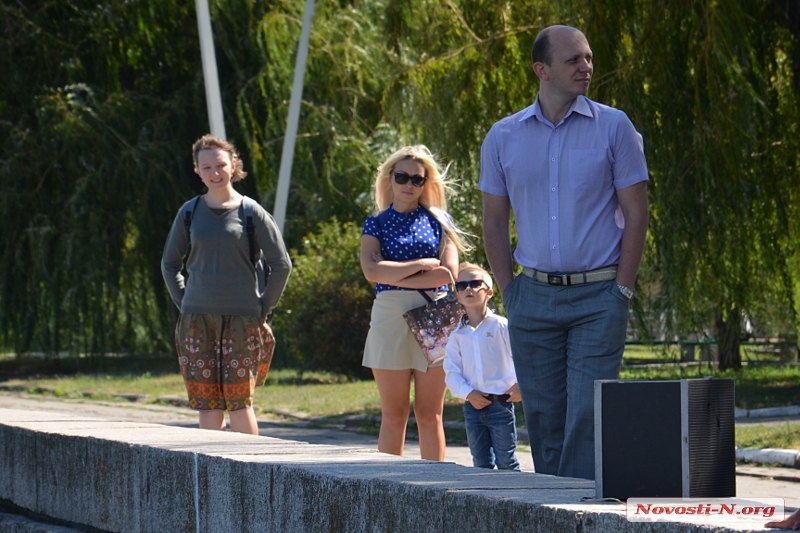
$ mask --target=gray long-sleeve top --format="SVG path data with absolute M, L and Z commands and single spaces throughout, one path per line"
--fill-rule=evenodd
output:
M 183 313 L 212 314 L 266 317 L 276 306 L 285 288 L 292 266 L 280 232 L 272 216 L 253 200 L 245 199 L 253 204 L 254 239 L 256 250 L 260 249 L 268 267 L 268 281 L 265 289 L 259 298 L 256 270 L 249 257 L 249 246 L 242 205 L 217 215 L 206 204 L 202 196 L 195 207 L 193 199 L 183 205 L 176 216 L 166 242 L 161 265 L 162 273 L 173 301 Z M 188 280 L 182 275 L 183 259 L 190 245 L 184 220 L 185 213 L 194 208 L 190 232 L 191 248 L 187 262 Z

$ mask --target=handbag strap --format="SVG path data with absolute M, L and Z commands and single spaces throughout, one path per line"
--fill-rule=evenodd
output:
M 451 273 L 448 269 L 448 273 L 450 277 L 450 283 L 448 283 L 448 292 L 455 292 L 455 281 Z M 421 289 L 416 289 L 426 300 L 428 304 L 433 303 L 434 300 L 430 298 L 425 290 Z
M 428 304 L 433 303 L 433 300 L 428 296 L 427 292 L 421 289 L 417 289 L 417 290 L 426 300 Z
M 443 256 L 447 241 L 450 236 L 448 226 L 439 219 L 434 212 L 433 212 L 424 205 L 420 204 L 425 211 L 438 222 L 441 228 L 442 232 L 437 252 L 440 260 Z M 455 280 L 451 272 L 448 269 L 448 273 L 450 277 L 450 283 L 448 283 L 448 291 L 455 292 Z

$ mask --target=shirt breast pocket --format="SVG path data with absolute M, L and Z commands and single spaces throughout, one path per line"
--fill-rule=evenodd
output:
M 570 188 L 578 190 L 598 189 L 610 182 L 611 176 L 611 169 L 605 148 L 591 148 L 589 149 L 573 149 L 569 150 L 568 169 Z

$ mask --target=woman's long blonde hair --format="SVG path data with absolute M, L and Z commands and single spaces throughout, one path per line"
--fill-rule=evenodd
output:
M 378 212 L 385 211 L 393 201 L 392 180 L 392 171 L 397 163 L 403 160 L 413 160 L 423 165 L 427 179 L 423 187 L 419 200 L 420 205 L 429 211 L 440 223 L 448 236 L 461 252 L 469 251 L 471 247 L 465 240 L 465 234 L 456 226 L 447 212 L 447 205 L 445 193 L 450 187 L 447 177 L 448 165 L 443 170 L 425 145 L 414 145 L 401 148 L 388 157 L 379 167 L 375 180 L 375 201 Z

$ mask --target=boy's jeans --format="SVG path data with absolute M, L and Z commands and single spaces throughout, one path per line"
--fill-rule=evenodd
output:
M 470 403 L 466 402 L 463 407 L 464 411 L 468 441 L 473 460 L 473 466 L 493 469 L 496 465 L 498 469 L 520 471 L 520 466 L 515 454 L 517 443 L 517 435 L 513 403 L 507 402 L 494 402 L 480 410 L 474 408 Z

